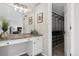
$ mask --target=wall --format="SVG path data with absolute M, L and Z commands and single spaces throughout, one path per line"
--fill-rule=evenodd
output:
M 52 12 L 50 12 L 50 10 L 52 11 L 52 7 L 48 3 L 40 3 L 38 6 L 35 7 L 34 12 L 31 12 L 27 15 L 27 19 L 28 19 L 28 17 L 32 16 L 33 17 L 33 24 L 29 30 L 29 31 L 26 32 L 30 32 L 31 29 L 32 28 L 32 31 L 34 29 L 37 30 L 39 34 L 42 34 L 43 35 L 43 53 L 44 55 L 51 55 L 52 52 L 51 51 L 52 48 L 51 47 L 52 44 L 51 43 L 52 42 L 50 38 L 51 36 L 49 35 L 49 32 L 48 32 L 50 30 L 50 28 L 47 28 L 51 26 L 47 24 L 50 23 L 52 21 L 51 19 L 52 18 Z M 37 23 L 37 14 L 42 12 L 43 13 L 43 23 Z M 49 43 L 50 40 L 50 43 Z M 49 21 L 50 20 L 50 22 Z M 52 5 L 52 4 L 51 5 Z M 51 9 L 50 9 L 51 8 Z M 51 16 L 50 15 L 51 15 Z M 26 20 L 27 21 L 27 20 Z M 29 27 L 29 26 L 28 27 Z M 26 28 L 27 29 L 27 28 Z M 51 29 L 52 30 L 52 29 Z M 51 33 L 51 32 L 50 32 Z M 50 48 L 49 47 L 50 47 Z
M 34 22 L 35 18 L 34 20 L 35 15 L 34 17 L 34 12 L 31 12 L 30 14 L 29 12 L 26 18 L 23 22 L 24 25 L 22 26 L 26 28 L 23 30 L 25 34 L 26 33 L 31 33 L 31 30 L 34 30 L 34 25 L 35 27 Z M 32 24 L 29 24 L 29 17 L 32 17 Z
M 39 33 L 43 35 L 44 39 L 43 37 L 43 54 L 48 55 L 49 55 L 49 45 L 52 46 L 49 44 L 52 44 L 48 42 L 51 41 L 52 42 L 48 37 L 49 34 L 48 29 L 49 29 L 48 26 L 49 20 L 52 20 L 50 19 L 51 17 L 49 19 L 49 11 L 50 9 L 48 9 L 49 5 L 48 7 L 48 3 L 41 3 L 41 4 L 37 6 L 35 14 L 35 28 Z M 41 12 L 43 12 L 43 23 L 37 23 L 37 14 Z M 51 37 L 50 35 L 49 37 Z M 53 9 L 51 9 L 51 10 L 52 10 Z M 50 15 L 51 15 L 51 14 L 50 13 Z M 51 49 L 50 48 L 50 50 L 51 50 Z
M 73 18 L 74 16 L 73 21 L 73 28 L 72 26 L 73 30 L 73 34 L 72 32 L 73 35 L 72 38 L 73 36 L 72 41 L 72 47 L 73 45 L 72 50 L 72 55 L 77 56 L 79 56 L 79 45 L 78 47 L 79 43 L 79 25 L 78 27 L 79 23 L 79 3 L 74 3 L 73 6 L 74 10 L 73 8 L 74 12 Z

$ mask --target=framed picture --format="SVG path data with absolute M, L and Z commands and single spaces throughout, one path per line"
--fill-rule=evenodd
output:
M 30 19 L 27 21 L 29 21 L 29 25 L 31 25 L 33 22 L 33 20 L 32 16 L 28 18 Z
M 43 13 L 41 12 L 42 13 L 38 13 L 37 16 L 37 23 L 42 23 L 43 21 Z
M 28 15 L 24 15 L 24 19 L 22 20 L 26 20 L 27 16 Z

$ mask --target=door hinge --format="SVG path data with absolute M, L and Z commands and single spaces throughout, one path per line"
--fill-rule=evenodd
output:
M 71 25 L 70 27 L 70 31 L 72 29 Z

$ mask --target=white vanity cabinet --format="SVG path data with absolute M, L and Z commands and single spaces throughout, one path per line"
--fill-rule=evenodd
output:
M 43 50 L 43 44 L 42 39 L 43 41 L 42 36 L 37 36 L 39 37 L 33 37 L 32 40 L 33 40 L 32 43 L 29 44 L 30 46 L 28 50 L 28 53 L 27 54 L 31 56 L 37 55 L 38 54 L 42 52 Z
M 34 56 L 40 53 L 42 53 L 43 49 L 42 45 L 43 47 L 43 43 L 42 40 L 43 40 L 42 36 L 34 36 L 32 37 L 19 39 L 9 40 L 0 41 L 0 55 L 3 56 L 1 55 L 5 56 L 3 55 L 8 56 L 10 56 L 21 55 L 26 53 L 30 56 Z M 5 49 L 5 53 L 4 51 Z

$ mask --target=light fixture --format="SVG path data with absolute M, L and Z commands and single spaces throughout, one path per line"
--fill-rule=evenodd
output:
M 19 3 L 14 3 L 15 6 L 21 7 L 27 9 L 27 6 L 24 5 Z
M 24 12 L 25 13 L 29 11 L 27 7 L 28 6 L 23 5 L 19 3 L 14 3 L 14 6 L 15 12 L 18 8 L 20 12 Z

